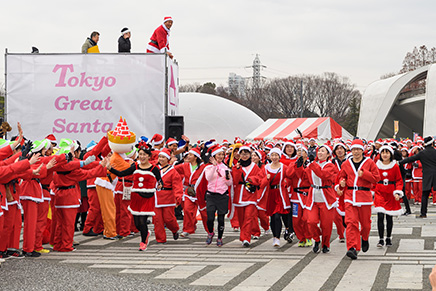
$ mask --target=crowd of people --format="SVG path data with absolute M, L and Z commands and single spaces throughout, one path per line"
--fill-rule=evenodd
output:
M 43 243 L 50 243 L 53 251 L 66 252 L 74 251 L 74 231 L 80 229 L 86 237 L 102 235 L 103 239 L 115 240 L 141 233 L 139 251 L 146 251 L 151 232 L 148 225 L 153 224 L 157 244 L 167 242 L 166 229 L 171 232 L 174 240 L 196 233 L 198 219 L 206 232 L 205 243 L 210 246 L 214 241 L 218 247 L 222 246 L 226 214 L 233 229 L 240 232 L 241 246 L 247 247 L 262 235 L 272 234 L 272 247 L 279 247 L 281 235 L 290 244 L 296 239 L 299 247 L 311 247 L 314 253 L 328 253 L 334 224 L 341 243 L 346 243 L 346 256 L 356 260 L 359 251 L 366 252 L 369 248 L 372 212 L 377 214 L 377 229 L 380 237 L 377 247 L 392 246 L 393 216 L 410 215 L 409 199 L 422 206 L 419 218 L 426 217 L 429 196 L 432 192 L 436 159 L 433 138 L 397 141 L 380 139 L 374 142 L 358 139 L 344 141 L 339 138 L 322 143 L 314 139 L 246 142 L 237 137 L 233 142 L 210 140 L 193 143 L 184 135 L 179 142 L 171 137 L 165 141 L 161 134 L 156 134 L 149 140 L 143 137 L 130 152 L 121 154 L 112 151 L 106 136 L 97 143 L 92 142 L 82 149 L 80 141 L 61 139 L 58 143 L 54 135 L 50 134 L 44 139 L 31 142 L 25 139 L 18 123 L 18 136 L 0 142 L 0 187 L 1 199 L 0 222 L 0 256 L 4 258 L 37 257 L 51 250 L 43 248 Z M 20 233 L 23 227 L 23 252 L 19 252 Z M 177 219 L 183 219 L 180 231 Z

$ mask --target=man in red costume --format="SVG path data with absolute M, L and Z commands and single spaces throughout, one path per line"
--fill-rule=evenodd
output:
M 169 43 L 170 29 L 173 25 L 173 21 L 172 17 L 168 16 L 164 18 L 163 24 L 156 29 L 152 35 L 150 39 L 150 41 L 147 47 L 147 53 L 162 53 L 166 52 L 171 59 L 173 58 L 173 54 L 170 52 Z

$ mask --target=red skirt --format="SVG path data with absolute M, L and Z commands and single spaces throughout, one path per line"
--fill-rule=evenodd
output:
M 290 209 L 286 209 L 285 210 L 283 201 L 280 193 L 280 189 L 269 189 L 267 204 L 266 212 L 267 216 L 271 216 L 276 213 L 284 214 L 288 214 Z
M 400 201 L 395 200 L 395 198 L 392 192 L 389 193 L 385 192 L 380 192 L 376 191 L 374 197 L 374 211 L 377 213 L 382 213 L 387 214 L 393 216 L 398 216 L 402 214 L 403 214 L 403 210 L 401 206 Z
M 154 195 L 150 198 L 145 198 L 141 197 L 138 193 L 132 191 L 131 196 L 130 206 L 128 206 L 128 210 L 130 211 L 132 215 L 145 215 L 154 216 L 155 214 L 154 210 L 155 208 L 155 195 Z

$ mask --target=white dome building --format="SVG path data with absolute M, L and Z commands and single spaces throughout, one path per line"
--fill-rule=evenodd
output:
M 190 138 L 191 142 L 195 142 L 198 140 L 215 139 L 220 143 L 224 138 L 232 142 L 236 136 L 244 138 L 252 131 L 265 122 L 256 114 L 245 107 L 227 99 L 213 95 L 201 93 L 185 92 L 187 93 L 179 93 L 179 115 L 184 116 L 184 132 L 186 136 Z

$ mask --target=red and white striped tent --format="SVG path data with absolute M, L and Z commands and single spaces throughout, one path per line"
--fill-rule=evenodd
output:
M 322 117 L 320 118 L 301 118 L 279 119 L 269 119 L 256 129 L 249 134 L 246 138 L 248 140 L 275 140 L 301 138 L 300 136 L 296 131 L 297 127 L 302 133 L 304 138 L 313 138 L 321 140 L 333 139 L 339 137 L 345 140 L 354 138 L 354 137 L 330 117 Z

